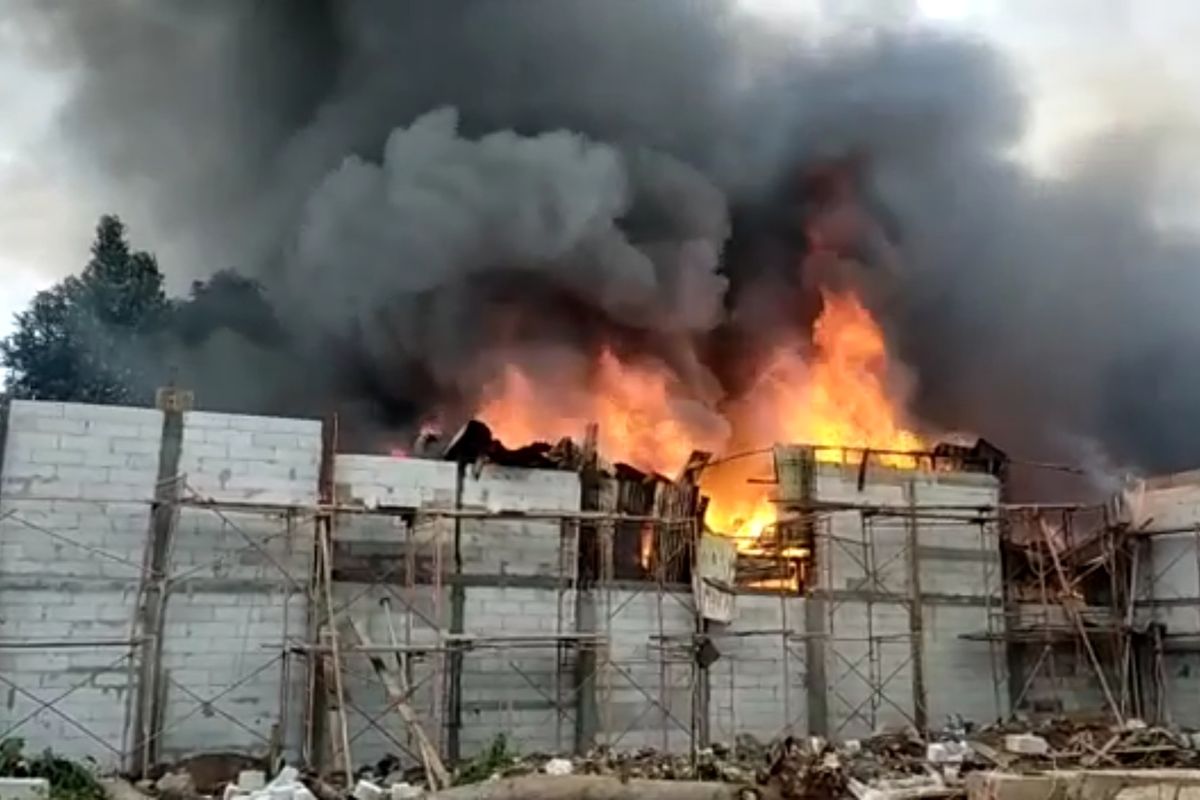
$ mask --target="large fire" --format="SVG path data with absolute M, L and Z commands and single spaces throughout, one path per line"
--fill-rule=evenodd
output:
M 499 440 L 509 443 L 558 440 L 565 437 L 580 438 L 589 424 L 597 423 L 597 450 L 610 460 L 627 463 L 644 470 L 670 475 L 678 472 L 694 449 L 713 450 L 724 445 L 724 431 L 707 432 L 688 418 L 687 403 L 677 396 L 671 374 L 664 366 L 652 363 L 625 364 L 610 350 L 602 350 L 595 364 L 576 381 L 546 387 L 514 365 L 506 365 L 500 377 L 485 389 L 484 400 L 476 416 L 489 425 Z
M 892 398 L 888 357 L 882 330 L 852 290 L 822 290 L 823 308 L 813 326 L 811 342 L 787 343 L 776 348 L 752 388 L 722 410 L 728 430 L 703 429 L 690 419 L 668 369 L 651 363 L 623 363 L 612 351 L 604 350 L 581 386 L 545 387 L 512 364 L 486 388 L 478 415 L 500 439 L 508 443 L 579 437 L 590 422 L 598 424 L 598 449 L 607 458 L 671 476 L 678 472 L 694 449 L 733 454 L 764 450 L 781 441 L 816 445 L 819 460 L 844 460 L 848 449 L 882 451 L 881 457 L 893 466 L 910 466 L 913 460 L 899 453 L 921 449 L 922 439 L 902 425 L 902 414 Z M 700 483 L 710 502 L 706 521 L 712 529 L 738 537 L 746 550 L 754 550 L 756 541 L 777 519 L 760 460 L 732 458 L 705 471 Z

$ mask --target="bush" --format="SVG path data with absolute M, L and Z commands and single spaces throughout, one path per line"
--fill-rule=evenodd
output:
M 40 755 L 31 758 L 24 755 L 24 741 L 18 737 L 0 740 L 0 775 L 11 777 L 43 778 L 48 781 L 52 800 L 105 800 L 106 793 L 91 769 L 74 761 L 56 756 L 48 749 Z

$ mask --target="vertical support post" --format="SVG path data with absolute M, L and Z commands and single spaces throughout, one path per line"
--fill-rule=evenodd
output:
M 463 653 L 460 640 L 456 639 L 450 643 L 448 672 L 447 725 L 447 757 L 451 764 L 459 762 L 461 755 Z M 451 586 L 450 633 L 460 635 L 465 632 L 465 587 L 463 581 L 463 565 L 461 544 L 462 536 L 462 518 L 456 514 L 453 521 L 453 554 L 454 575 Z M 454 510 L 461 511 L 467 462 L 460 460 L 456 468 Z
M 862 586 L 866 588 L 865 610 L 866 630 L 868 701 L 871 729 L 878 727 L 878 711 L 881 705 L 883 692 L 880 650 L 882 646 L 881 637 L 876 637 L 874 624 L 875 598 L 877 593 L 882 594 L 876 565 L 874 543 L 874 527 L 868 523 L 865 512 L 860 511 L 861 561 L 864 566 L 864 573 Z
M 577 520 L 570 523 L 575 561 L 574 581 L 575 624 L 577 633 L 594 635 L 599 631 L 596 592 L 601 565 L 599 526 L 595 523 L 584 524 Z M 577 645 L 572 689 L 576 698 L 574 741 L 575 752 L 580 755 L 586 754 L 595 744 L 599 721 L 596 678 L 598 642 L 594 639 L 582 638 Z M 600 511 L 600 474 L 593 463 L 587 463 L 580 472 L 581 492 L 581 511 Z
M 655 557 L 655 576 L 656 592 L 655 611 L 657 623 L 659 690 L 659 722 L 661 730 L 661 747 L 663 752 L 669 752 L 669 733 L 670 717 L 668 707 L 670 700 L 670 692 L 667 662 L 668 649 L 665 637 L 664 612 L 663 607 L 665 587 L 664 547 L 665 543 L 662 527 L 659 523 L 652 523 L 651 531 Z M 660 504 L 656 503 L 653 508 L 656 514 L 659 510 Z
M 555 646 L 556 654 L 554 704 L 555 708 L 555 746 L 560 753 L 563 749 L 563 718 L 566 708 L 564 689 L 564 671 L 568 665 L 569 654 L 579 655 L 578 640 L 573 648 L 562 638 L 566 632 L 564 619 L 569 603 L 573 612 L 575 600 L 567 594 L 577 591 L 577 578 L 578 562 L 576 526 L 567 520 L 560 520 L 559 529 L 558 564 L 556 607 Z
M 993 689 L 993 702 L 997 722 L 1007 717 L 1001 684 L 1005 678 L 1002 666 L 1002 662 L 998 656 L 997 635 L 1003 635 L 1003 631 L 997 632 L 995 628 L 996 624 L 995 609 L 993 605 L 993 595 L 996 585 L 993 580 L 1000 565 L 991 566 L 991 551 L 989 547 L 986 522 L 980 521 L 979 526 L 983 589 L 985 600 L 985 616 Z
M 693 718 L 692 753 L 694 754 L 700 749 L 709 747 L 711 742 L 710 722 L 711 718 L 711 676 L 709 668 L 701 666 L 694 657 L 693 664 L 695 668 L 695 678 L 693 696 Z M 695 619 L 695 636 L 694 640 L 696 647 L 708 639 L 711 624 L 698 613 Z
M 0 478 L 3 478 L 4 465 L 4 461 L 6 446 L 10 408 L 9 401 L 6 399 L 0 402 Z
M 290 623 L 290 608 L 294 590 L 291 581 L 286 581 L 283 587 L 282 594 L 283 605 L 281 630 L 280 679 L 278 718 L 276 731 L 272 739 L 271 763 L 275 763 L 279 756 L 287 753 L 288 741 L 288 727 L 291 717 L 289 710 L 291 695 L 291 655 L 289 643 Z M 285 534 L 289 552 L 294 543 L 294 513 L 289 510 L 285 517 Z
M 789 639 L 791 635 L 787 610 L 788 589 L 782 581 L 779 587 L 781 633 L 780 634 L 782 679 L 781 684 L 782 690 L 783 724 L 782 728 L 786 736 L 792 735 L 791 687 L 791 673 Z M 781 563 L 780 573 L 783 572 Z
M 322 755 L 325 750 L 325 736 L 326 692 L 324 670 L 324 659 L 317 649 L 307 653 L 305 660 L 306 676 L 306 691 L 304 715 L 304 733 L 301 752 L 302 763 L 307 767 L 319 772 L 323 766 Z M 306 644 L 315 647 L 319 645 L 321 620 L 320 611 L 320 528 L 322 524 L 319 516 L 314 521 L 305 614 Z
M 927 691 L 924 675 L 923 607 L 921 594 L 919 544 L 919 530 L 916 513 L 916 486 L 910 479 L 904 487 L 909 512 L 906 518 L 908 563 L 910 599 L 909 603 L 914 721 L 922 735 L 928 731 Z
M 835 608 L 832 593 L 834 588 L 833 545 L 829 519 L 818 520 L 813 510 L 817 492 L 815 475 L 816 467 L 815 452 L 807 447 L 802 454 L 800 497 L 803 529 L 811 546 L 814 568 L 811 572 L 814 586 L 806 587 L 805 618 L 805 660 L 807 695 L 808 733 L 815 736 L 829 735 L 827 668 L 826 646 L 836 647 L 833 637 Z
M 178 512 L 179 486 L 178 470 L 182 445 L 183 412 L 169 403 L 164 409 L 156 486 L 151 510 L 150 529 L 145 555 L 137 625 L 142 644 L 135 704 L 135 739 L 132 772 L 145 776 L 157 760 L 161 728 L 163 687 L 161 668 L 166 605 L 169 593 L 168 576 L 170 547 Z
M 599 585 L 603 591 L 603 613 L 605 621 L 605 632 L 602 651 L 597 664 L 603 697 L 603 707 L 601 715 L 601 724 L 605 746 L 611 746 L 613 730 L 612 711 L 612 698 L 613 694 L 612 677 L 613 607 L 613 590 L 615 522 L 604 521 L 598 531 L 599 563 Z
M 304 729 L 301 757 L 304 765 L 318 772 L 323 771 L 325 753 L 329 750 L 328 701 L 329 687 L 327 683 L 326 667 L 328 660 L 317 648 L 306 655 L 306 687 Z M 325 524 L 325 517 L 319 512 L 313 519 L 306 610 L 306 645 L 319 648 L 322 643 L 321 631 L 324 621 L 322 595 L 323 572 L 322 549 L 322 529 Z M 334 474 L 337 432 L 337 417 L 329 414 L 323 421 L 321 432 L 321 453 L 318 478 L 318 495 L 321 505 L 330 506 L 335 501 Z
M 332 593 L 333 575 L 333 546 L 336 512 L 330 512 L 320 533 L 322 572 L 323 598 L 327 622 L 327 631 L 330 648 L 329 660 L 333 679 L 333 685 L 337 706 L 337 728 L 338 744 L 337 748 L 340 752 L 343 770 L 346 777 L 347 785 L 353 781 L 354 774 L 348 727 L 345 710 L 345 692 L 342 668 L 342 658 L 335 606 Z
M 814 592 L 807 599 L 805 605 L 805 660 L 807 667 L 807 688 L 808 734 L 814 736 L 828 736 L 828 714 L 825 641 L 829 634 L 826 628 L 827 606 L 828 600 L 825 595 Z

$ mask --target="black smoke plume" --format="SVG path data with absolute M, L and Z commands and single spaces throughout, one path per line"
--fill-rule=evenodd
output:
M 235 375 L 247 404 L 311 414 L 336 406 L 365 425 L 403 426 L 436 409 L 470 404 L 499 359 L 584 359 L 602 345 L 670 364 L 687 390 L 707 399 L 736 391 L 754 369 L 756 346 L 808 314 L 799 263 L 811 240 L 811 169 L 850 158 L 867 224 L 850 224 L 850 243 L 895 350 L 917 376 L 916 416 L 934 430 L 973 430 L 1022 455 L 1072 459 L 1096 454 L 1147 470 L 1190 466 L 1200 452 L 1200 430 L 1188 419 L 1200 396 L 1186 356 L 1200 344 L 1200 324 L 1189 307 L 1196 290 L 1196 241 L 1153 224 L 1153 175 L 1164 132 L 1132 130 L 1098 143 L 1055 179 L 1034 175 L 1010 155 L 1025 130 L 1025 104 L 1002 58 L 985 44 L 909 26 L 829 38 L 769 27 L 719 0 L 499 2 L 495 0 L 250 0 L 81 2 L 40 0 L 13 8 L 35 57 L 75 81 L 60 128 L 118 211 L 155 237 L 164 268 L 195 277 L 233 263 L 266 285 L 289 342 L 246 356 L 235 333 L 191 361 L 201 403 L 207 372 Z M 237 406 L 240 393 L 224 382 L 222 398 Z

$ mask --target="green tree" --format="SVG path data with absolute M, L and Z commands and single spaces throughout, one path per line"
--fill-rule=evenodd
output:
M 72 276 L 36 295 L 30 307 L 17 315 L 15 332 L 0 343 L 0 364 L 7 368 L 6 389 L 13 398 L 112 403 L 147 403 L 158 378 L 153 340 L 168 320 L 170 308 L 163 286 L 163 277 L 153 256 L 130 248 L 124 224 L 115 216 L 106 215 L 100 219 L 88 264 L 79 276 Z

